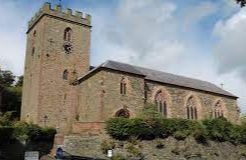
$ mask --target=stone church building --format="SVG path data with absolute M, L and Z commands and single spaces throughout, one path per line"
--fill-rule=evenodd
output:
M 158 111 L 165 117 L 170 118 L 172 117 L 199 120 L 207 118 L 214 118 L 222 116 L 234 123 L 239 123 L 239 109 L 237 106 L 237 99 L 238 97 L 209 82 L 199 80 L 131 65 L 108 60 L 97 67 L 90 67 L 91 16 L 77 11 L 74 14 L 70 8 L 63 12 L 60 6 L 51 7 L 50 3 L 45 3 L 41 8 L 29 22 L 27 32 L 27 41 L 23 92 L 21 114 L 21 119 L 28 122 L 32 122 L 41 126 L 55 126 L 60 133 L 80 133 L 93 130 L 96 132 L 102 129 L 104 122 L 111 117 L 134 117 L 140 113 L 146 105 L 152 104 L 156 106 Z

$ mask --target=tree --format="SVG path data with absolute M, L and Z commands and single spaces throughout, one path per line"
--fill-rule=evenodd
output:
M 8 87 L 12 86 L 15 81 L 15 77 L 11 71 L 5 70 L 7 71 L 3 70 L 0 69 L 0 85 L 5 86 L 3 87 Z
M 22 87 L 23 85 L 23 76 L 19 76 L 16 84 L 14 85 L 17 87 Z
M 22 88 L 23 80 L 23 76 L 19 76 L 16 83 L 15 82 L 16 75 L 15 77 L 12 72 L 7 70 L 1 70 L 0 68 L 0 112 L 5 112 L 10 111 L 15 113 L 15 116 L 19 116 L 20 112 L 21 100 Z
M 241 7 L 244 7 L 246 4 L 246 0 L 236 0 L 237 3 L 241 5 Z
M 241 123 L 246 125 L 246 113 L 242 113 L 244 114 L 241 114 L 240 118 L 241 122 Z

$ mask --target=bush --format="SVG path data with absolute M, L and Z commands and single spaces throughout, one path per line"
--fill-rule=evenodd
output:
M 237 140 L 237 137 L 234 125 L 228 121 L 224 118 L 220 118 L 205 120 L 203 121 L 203 125 L 205 126 L 209 139 L 220 142 L 229 141 L 234 141 L 236 137 Z
M 140 150 L 138 150 L 140 149 L 136 147 L 132 144 L 128 144 L 126 147 L 128 153 L 129 153 L 136 157 L 140 157 L 142 154 Z
M 112 141 L 103 140 L 101 144 L 101 149 L 104 154 L 107 154 L 107 151 L 110 150 L 114 149 L 115 147 L 115 143 Z
M 0 127 L 0 143 L 5 143 L 9 141 L 9 140 L 13 138 L 13 129 L 14 131 L 13 127 L 9 127 L 5 126 L 4 127 Z
M 127 139 L 130 137 L 130 131 L 129 133 L 130 127 L 129 128 L 130 122 L 129 124 L 130 120 L 125 118 L 113 118 L 109 119 L 106 123 L 106 129 L 107 133 L 113 137 L 113 138 L 122 140 Z
M 131 119 L 121 118 L 113 118 L 107 121 L 106 126 L 106 130 L 108 134 L 114 138 L 121 140 L 125 140 L 130 138 L 143 139 L 165 138 L 169 136 L 172 136 L 178 140 L 183 140 L 189 136 L 194 137 L 197 141 L 201 143 L 205 143 L 208 139 L 220 142 L 228 141 L 235 144 L 241 143 L 246 144 L 246 122 L 241 125 L 235 125 L 228 121 L 224 118 L 208 119 L 201 122 L 192 120 L 182 119 L 175 118 L 167 119 L 156 117 L 146 117 L 144 118 L 135 118 Z
M 23 141 L 24 139 L 24 141 L 28 139 L 28 129 L 27 129 L 29 125 L 28 123 L 20 121 L 19 121 L 15 123 L 14 126 L 14 137 L 15 137 L 20 140 Z
M 115 154 L 117 155 L 112 155 L 114 156 L 110 159 L 115 160 L 125 160 L 127 159 L 123 156 L 119 154 Z
M 44 128 L 39 127 L 38 125 L 32 124 L 27 124 L 29 123 L 19 121 L 14 124 L 14 135 L 17 139 L 22 140 L 40 141 L 46 141 L 53 140 L 56 133 L 56 130 L 53 128 L 48 127 Z
M 41 132 L 41 136 L 40 136 L 39 140 L 45 140 L 50 141 L 48 140 L 53 140 L 56 133 L 57 133 L 55 129 L 51 127 L 44 127 L 46 128 L 42 128 Z
M 12 126 L 13 124 L 13 119 L 12 112 L 6 112 L 6 113 L 0 116 L 0 126 Z
M 240 128 L 240 132 L 239 130 L 240 134 L 240 140 L 239 141 L 244 144 L 246 144 L 246 123 L 242 124 L 242 126 Z

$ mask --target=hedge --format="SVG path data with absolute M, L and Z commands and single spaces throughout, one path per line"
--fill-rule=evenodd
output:
M 228 121 L 224 118 L 220 118 L 212 119 L 201 121 L 196 121 L 184 119 L 172 118 L 170 119 L 160 118 L 155 118 L 148 119 L 142 118 L 135 118 L 131 119 L 121 118 L 113 118 L 109 119 L 106 123 L 106 130 L 109 135 L 115 139 L 124 140 L 134 137 L 140 139 L 144 139 L 165 138 L 169 136 L 173 136 L 175 138 L 179 140 L 184 140 L 187 136 L 192 136 L 200 142 L 204 142 L 209 139 L 210 140 L 221 142 L 228 141 L 234 143 L 246 143 L 246 125 L 235 125 Z

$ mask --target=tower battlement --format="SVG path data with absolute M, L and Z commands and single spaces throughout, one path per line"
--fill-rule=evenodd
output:
M 90 27 L 91 27 L 91 16 L 88 14 L 78 11 L 76 11 L 73 13 L 72 9 L 67 8 L 66 11 L 63 11 L 61 6 L 56 4 L 54 8 L 52 8 L 50 3 L 46 2 L 39 10 L 31 19 L 28 23 L 28 28 L 27 33 L 29 32 L 42 17 L 46 15 L 52 17 L 60 19 L 63 19 L 67 21 L 72 21 L 70 22 L 76 23 L 80 25 L 84 25 Z

